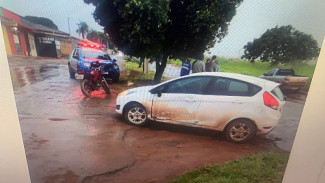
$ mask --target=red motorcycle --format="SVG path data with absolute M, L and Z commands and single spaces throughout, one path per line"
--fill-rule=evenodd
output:
M 90 68 L 93 68 L 93 70 L 89 72 L 86 72 L 82 73 L 84 76 L 80 84 L 81 90 L 83 94 L 87 97 L 90 97 L 92 92 L 95 90 L 99 90 L 102 87 L 106 94 L 110 94 L 110 89 L 108 83 L 111 83 L 112 81 L 111 79 L 107 78 L 104 77 L 104 76 L 109 74 L 109 73 L 104 71 L 103 69 L 104 65 L 100 65 L 99 62 L 92 62 L 90 66 Z

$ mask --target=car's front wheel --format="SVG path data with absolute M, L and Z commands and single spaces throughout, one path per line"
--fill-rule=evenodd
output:
M 124 117 L 126 121 L 134 125 L 140 126 L 146 124 L 148 121 L 147 117 L 147 113 L 145 109 L 142 105 L 138 104 L 131 104 L 131 105 L 127 107 L 124 113 Z
M 233 121 L 228 124 L 224 132 L 225 132 L 226 137 L 229 141 L 237 143 L 241 143 L 245 142 L 249 140 L 256 135 L 256 129 L 255 125 L 251 121 L 244 119 L 240 119 Z

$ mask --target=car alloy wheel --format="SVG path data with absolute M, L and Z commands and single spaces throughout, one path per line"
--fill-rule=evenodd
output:
M 125 112 L 124 116 L 127 121 L 132 124 L 137 125 L 144 125 L 148 121 L 147 117 L 147 113 L 145 109 L 141 105 L 137 104 L 131 104 L 133 105 L 129 106 Z
M 241 119 L 243 120 L 237 120 L 232 122 L 227 126 L 226 131 L 226 136 L 228 140 L 233 142 L 240 143 L 245 142 L 251 139 L 256 133 L 256 129 L 254 125 L 251 121 L 245 120 Z

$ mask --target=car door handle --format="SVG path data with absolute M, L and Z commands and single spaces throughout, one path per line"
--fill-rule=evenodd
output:
M 233 103 L 242 104 L 243 104 L 243 101 L 241 100 L 234 100 Z

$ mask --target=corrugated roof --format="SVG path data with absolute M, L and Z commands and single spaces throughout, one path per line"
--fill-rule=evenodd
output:
M 15 13 L 2 7 L 0 7 L 0 12 L 0 16 L 4 16 L 2 15 L 2 11 L 1 9 L 4 9 L 18 16 L 19 16 L 21 24 L 17 24 L 19 25 L 26 28 L 30 28 L 33 29 L 34 32 L 38 33 L 42 33 L 46 34 L 46 33 L 54 35 L 66 37 L 70 35 L 69 34 L 65 32 L 53 29 L 39 24 L 34 23 Z
M 27 26 L 31 27 L 36 30 L 37 33 L 37 31 L 40 32 L 45 33 L 60 34 L 64 36 L 69 36 L 69 34 L 62 31 L 56 30 L 39 24 L 36 24 L 22 17 L 20 17 L 21 19 L 21 23 L 26 25 Z

